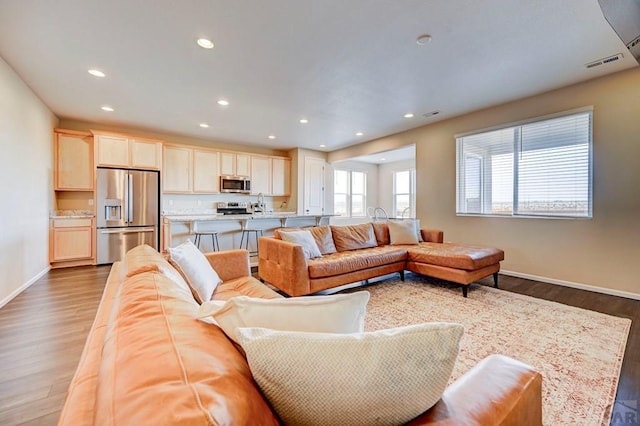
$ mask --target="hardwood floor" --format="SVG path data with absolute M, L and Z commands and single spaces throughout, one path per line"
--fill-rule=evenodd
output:
M 109 270 L 108 266 L 95 267 L 83 267 L 53 270 L 0 310 L 0 425 L 52 425 L 56 422 L 97 308 Z M 630 319 L 633 321 L 627 345 L 616 399 L 637 404 L 640 397 L 640 331 L 640 301 L 632 300 L 501 275 L 500 288 L 510 291 Z M 481 281 L 485 285 L 493 285 L 492 278 Z M 468 297 L 474 297 L 472 289 Z

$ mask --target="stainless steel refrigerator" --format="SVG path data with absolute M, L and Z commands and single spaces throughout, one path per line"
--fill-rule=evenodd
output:
M 141 244 L 147 244 L 158 249 L 159 197 L 159 173 L 154 171 L 143 171 L 119 169 L 97 168 L 97 204 L 96 208 L 97 226 L 96 250 L 97 264 L 111 263 L 121 260 L 129 249 Z

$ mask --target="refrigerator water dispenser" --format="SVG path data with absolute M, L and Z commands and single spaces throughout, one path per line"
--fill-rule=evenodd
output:
M 104 199 L 105 216 L 105 220 L 109 221 L 110 220 L 122 220 L 122 201 L 119 199 Z

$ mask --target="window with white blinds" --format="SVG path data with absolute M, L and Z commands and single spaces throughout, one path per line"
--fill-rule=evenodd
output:
M 461 214 L 591 218 L 592 211 L 592 111 L 587 111 L 490 131 L 457 137 L 457 213 Z

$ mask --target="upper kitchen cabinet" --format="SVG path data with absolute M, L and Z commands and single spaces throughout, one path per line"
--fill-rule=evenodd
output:
M 272 173 L 271 188 L 273 196 L 289 196 L 291 192 L 291 160 L 287 158 L 272 158 Z
M 290 188 L 291 160 L 287 158 L 277 157 L 251 156 L 251 193 L 254 195 L 261 193 L 265 195 L 278 196 L 290 196 Z
M 161 168 L 162 160 L 162 141 L 158 140 L 133 137 L 124 135 L 93 132 L 95 137 L 96 149 L 96 161 L 98 166 L 109 166 L 157 170 Z
M 251 172 L 251 157 L 250 155 L 232 152 L 220 152 L 220 175 L 243 176 L 250 176 Z
M 193 188 L 192 175 L 192 169 L 193 149 L 187 147 L 177 146 L 164 146 L 164 162 L 163 173 L 162 192 L 179 193 L 191 193 Z
M 54 189 L 62 191 L 92 191 L 94 188 L 93 159 L 93 138 L 90 133 L 73 131 L 60 129 L 56 129 L 54 143 Z
M 256 194 L 271 195 L 272 191 L 271 185 L 272 175 L 271 158 L 267 157 L 251 156 L 251 194 L 255 195 Z
M 219 193 L 220 189 L 218 166 L 218 152 L 205 150 L 193 149 L 193 193 L 205 193 L 212 194 Z

